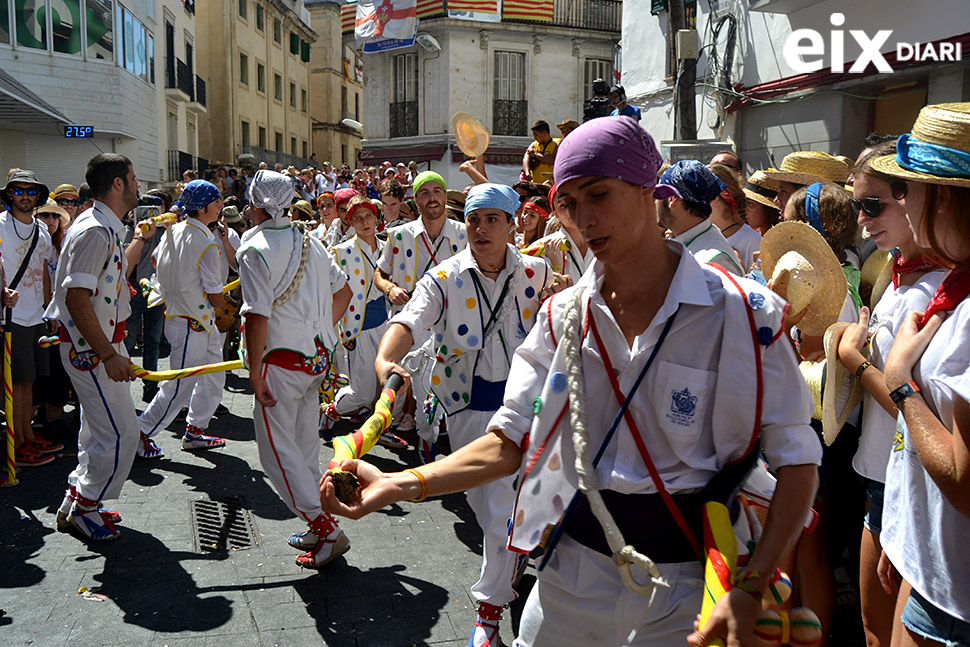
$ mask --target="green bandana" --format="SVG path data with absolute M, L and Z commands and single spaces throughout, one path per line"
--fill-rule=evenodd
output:
M 444 190 L 447 190 L 446 183 L 443 177 L 439 174 L 433 171 L 422 171 L 415 179 L 413 183 L 413 193 L 416 195 L 422 185 L 428 182 L 436 182 L 440 184 Z

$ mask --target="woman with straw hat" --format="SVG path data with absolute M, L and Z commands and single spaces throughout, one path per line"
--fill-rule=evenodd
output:
M 906 193 L 906 183 L 872 168 L 869 163 L 875 158 L 896 152 L 895 140 L 864 150 L 853 170 L 854 178 L 852 207 L 858 212 L 858 224 L 867 229 L 871 238 L 880 250 L 893 251 L 892 282 L 885 294 L 872 309 L 861 308 L 859 323 L 832 327 L 832 344 L 826 344 L 829 386 L 849 383 L 852 387 L 864 389 L 864 402 L 859 446 L 852 460 L 854 470 L 868 481 L 867 496 L 868 501 L 860 549 L 860 597 L 863 625 L 868 645 L 890 645 L 896 596 L 885 592 L 879 583 L 876 570 L 881 550 L 880 537 L 887 462 L 891 450 L 898 411 L 890 398 L 883 372 L 896 332 L 911 311 L 923 311 L 942 280 L 944 274 L 935 263 L 922 255 L 907 221 L 905 209 L 899 202 Z
M 777 194 L 777 184 L 768 178 L 764 171 L 757 171 L 748 178 L 743 191 L 745 195 L 746 217 L 747 223 L 763 237 L 769 229 L 781 220 L 778 206 L 773 201 Z
M 967 546 L 970 538 L 970 298 L 970 220 L 965 212 L 970 201 L 970 103 L 932 105 L 922 108 L 911 133 L 899 138 L 896 155 L 874 158 L 870 167 L 908 184 L 903 203 L 918 245 L 930 248 L 949 271 L 923 313 L 910 313 L 898 331 L 885 368 L 887 387 L 900 415 L 888 465 L 882 535 L 883 556 L 878 574 L 887 591 L 898 583 L 894 570 L 904 581 L 899 600 L 909 597 L 895 630 L 901 635 L 898 645 L 970 644 L 970 583 L 966 582 Z
M 774 200 L 780 211 L 784 212 L 789 199 L 798 188 L 816 183 L 830 184 L 843 186 L 849 175 L 849 166 L 838 158 L 820 151 L 796 151 L 784 156 L 779 170 L 766 171 L 767 177 L 777 183 L 777 193 Z
M 750 270 L 754 262 L 755 254 L 759 251 L 762 235 L 746 223 L 747 199 L 743 189 L 743 179 L 739 179 L 737 172 L 727 165 L 721 164 L 709 164 L 710 170 L 725 183 L 726 187 L 711 203 L 712 210 L 710 220 L 720 229 L 722 234 L 738 255 L 745 273 Z

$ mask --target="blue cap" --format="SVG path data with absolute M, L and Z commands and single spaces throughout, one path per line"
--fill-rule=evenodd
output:
M 514 215 L 519 203 L 519 196 L 510 186 L 492 183 L 476 184 L 469 190 L 465 200 L 464 211 L 466 217 L 475 210 L 485 208 L 491 208 L 500 210 L 510 215 Z
M 197 179 L 191 181 L 185 186 L 180 195 L 176 205 L 186 211 L 196 211 L 204 208 L 213 202 L 221 198 L 221 194 L 218 188 L 212 183 L 205 180 Z

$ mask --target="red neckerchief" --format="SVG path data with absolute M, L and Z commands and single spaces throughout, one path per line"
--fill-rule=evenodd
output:
M 938 312 L 948 312 L 952 310 L 970 294 L 970 270 L 964 269 L 950 271 L 945 278 L 930 301 L 922 318 L 919 323 L 920 330 L 928 322 L 932 315 Z
M 898 289 L 900 280 L 902 276 L 909 273 L 920 272 L 938 268 L 939 266 L 920 255 L 908 261 L 903 262 L 900 255 L 894 254 L 894 258 L 891 270 L 894 289 Z

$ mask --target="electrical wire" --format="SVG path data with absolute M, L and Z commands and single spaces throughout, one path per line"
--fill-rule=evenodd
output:
M 834 89 L 825 89 L 783 99 L 760 99 L 752 95 L 730 89 L 725 89 L 713 84 L 699 83 L 696 85 L 710 87 L 732 96 L 750 101 L 759 105 L 772 104 L 785 104 L 800 101 L 824 94 L 835 94 L 863 100 L 878 100 L 895 98 L 927 92 L 925 88 L 918 88 L 902 92 L 878 95 L 867 95 Z M 796 88 L 786 91 L 790 93 L 800 91 Z

